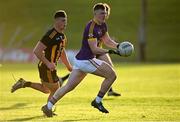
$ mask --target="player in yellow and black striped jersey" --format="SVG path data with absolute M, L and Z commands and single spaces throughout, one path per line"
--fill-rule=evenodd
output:
M 41 83 L 36 83 L 24 80 L 25 79 L 20 78 L 12 87 L 11 91 L 12 93 L 21 88 L 29 87 L 42 92 L 50 94 L 48 98 L 49 99 L 61 85 L 59 81 L 60 80 L 64 80 L 68 78 L 68 75 L 60 79 L 57 75 L 56 66 L 57 68 L 57 63 L 59 59 L 59 57 L 66 66 L 69 71 L 73 70 L 72 69 L 72 67 L 68 60 L 67 56 L 66 55 L 65 46 L 67 42 L 67 39 L 64 33 L 67 23 L 67 16 L 65 12 L 66 11 L 60 10 L 54 14 L 54 23 L 53 28 L 50 29 L 42 38 L 37 44 L 35 48 L 34 49 L 34 53 L 40 61 L 39 60 L 38 66 L 39 74 L 41 81 Z
M 42 43 L 46 46 L 46 49 L 44 51 L 44 55 L 46 59 L 50 62 L 55 64 L 56 66 L 57 64 L 57 63 L 65 47 L 65 44 L 67 41 L 65 34 L 57 32 L 58 31 L 54 28 L 52 28 L 52 29 L 48 31 L 40 41 Z M 45 82 L 53 83 L 54 82 L 58 82 L 59 80 L 58 76 L 57 75 L 56 70 L 50 71 L 46 64 L 44 64 L 41 60 L 38 65 L 39 73 L 41 79 Z

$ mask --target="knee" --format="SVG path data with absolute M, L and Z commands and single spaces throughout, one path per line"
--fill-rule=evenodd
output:
M 109 80 L 113 82 L 116 80 L 117 76 L 115 72 L 111 72 L 110 74 L 112 74 L 107 78 L 111 79 Z
M 52 92 L 47 88 L 43 86 L 42 92 L 46 94 L 48 94 Z
M 45 90 L 47 89 L 43 90 L 43 93 L 47 94 L 51 93 L 50 90 Z
M 117 77 L 116 73 L 114 73 L 113 80 L 114 82 L 117 78 Z

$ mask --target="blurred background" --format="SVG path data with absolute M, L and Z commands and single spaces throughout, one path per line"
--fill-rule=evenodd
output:
M 65 32 L 69 41 L 67 47 L 68 50 L 78 50 L 81 45 L 82 35 L 84 28 L 86 24 L 92 17 L 92 8 L 95 3 L 100 2 L 105 2 L 109 4 L 111 8 L 111 14 L 109 19 L 107 22 L 110 36 L 114 38 L 119 42 L 126 40 L 130 40 L 134 45 L 135 49 L 135 53 L 131 57 L 125 58 L 114 56 L 112 57 L 114 61 L 130 61 L 137 62 L 141 61 L 152 62 L 180 62 L 180 35 L 180 15 L 179 17 L 180 9 L 180 0 L 110 0 L 43 0 L 0 0 L 0 60 L 3 61 L 13 60 L 22 61 L 34 61 L 33 57 L 32 50 L 36 44 L 41 38 L 48 29 L 52 26 L 53 20 L 53 14 L 56 10 L 63 9 L 67 12 L 68 16 L 68 24 L 67 28 Z

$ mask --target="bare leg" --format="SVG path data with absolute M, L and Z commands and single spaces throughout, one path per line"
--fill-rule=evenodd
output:
M 23 80 L 25 79 L 20 78 L 12 87 L 11 91 L 12 93 L 19 89 L 28 87 L 42 92 L 45 93 L 49 93 L 49 89 L 40 83 L 36 83 L 28 81 Z
M 54 94 L 59 87 L 60 89 L 60 85 L 59 82 L 53 83 L 46 82 L 42 82 L 42 83 L 45 87 L 49 89 L 50 92 L 48 93 L 50 93 L 48 99 L 49 101 L 50 99 Z
M 98 59 L 102 60 L 109 64 L 110 66 L 114 67 L 114 66 L 110 57 L 108 54 L 106 54 L 99 56 Z M 108 96 L 120 96 L 122 95 L 118 93 L 113 91 L 112 87 L 111 87 L 108 92 Z
M 105 78 L 101 85 L 100 92 L 103 94 L 99 96 L 103 97 L 106 92 L 108 91 L 112 84 L 115 80 L 116 79 L 116 75 L 114 71 L 110 65 L 106 63 L 103 63 L 102 65 L 98 67 L 98 68 L 95 72 L 91 73 L 94 74 L 98 76 L 104 77 Z
M 116 75 L 113 69 L 110 65 L 105 62 L 103 62 L 93 74 L 100 76 L 105 78 L 101 85 L 101 87 L 96 97 L 91 103 L 91 105 L 95 108 L 96 108 L 100 111 L 104 113 L 109 113 L 109 111 L 103 106 L 102 102 L 101 102 L 104 96 L 111 86 L 116 79 Z
M 51 93 L 50 94 L 48 98 L 48 100 L 52 97 L 56 90 L 60 87 L 59 82 L 54 83 L 50 83 L 42 81 L 42 83 L 36 83 L 28 81 L 23 80 L 25 79 L 20 78 L 12 87 L 11 91 L 12 93 L 21 88 L 25 88 L 28 87 L 47 94 Z
M 60 99 L 67 93 L 71 91 L 83 80 L 86 75 L 87 74 L 77 69 L 74 69 L 70 75 L 70 76 L 67 83 L 66 84 L 66 85 L 58 89 L 50 100 L 50 102 L 54 104 Z
M 44 105 L 41 109 L 46 116 L 48 117 L 52 117 L 53 115 L 52 108 L 55 103 L 59 100 L 67 93 L 73 90 L 82 80 L 86 75 L 86 73 L 82 72 L 83 71 L 77 69 L 73 69 L 73 71 L 71 73 L 67 83 L 66 84 L 66 85 L 60 88 L 58 88 L 54 94 L 50 99 L 46 105 Z
M 68 78 L 70 74 L 68 74 L 62 77 L 59 77 L 59 81 L 61 87 L 67 78 L 68 80 Z
M 36 90 L 40 91 L 47 94 L 50 93 L 49 89 L 47 87 L 40 83 L 35 83 L 31 82 L 31 85 L 29 87 Z
M 73 90 L 82 80 L 86 75 L 87 74 L 81 71 L 82 70 L 74 69 L 70 75 L 70 77 L 66 85 L 58 89 L 53 96 L 48 102 L 47 104 L 42 107 L 42 110 L 45 115 L 49 117 L 52 117 L 52 110 L 51 110 L 54 104 L 59 100 L 67 93 Z M 110 65 L 105 62 L 104 62 L 99 66 L 98 66 L 97 70 L 91 74 L 94 74 L 98 76 L 104 77 L 105 79 L 101 85 L 100 92 L 99 90 L 98 96 L 102 98 L 103 98 L 104 95 L 108 90 L 111 86 L 114 81 L 115 81 L 116 77 L 116 75 L 113 69 Z M 92 104 L 91 105 L 103 112 L 105 113 L 109 113 L 108 112 L 102 105 L 102 103 L 98 103 L 92 102 Z

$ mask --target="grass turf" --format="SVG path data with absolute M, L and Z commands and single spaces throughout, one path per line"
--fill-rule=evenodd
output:
M 88 75 L 78 87 L 72 92 L 66 95 L 61 101 L 57 103 L 57 108 L 56 113 L 59 115 L 52 118 L 45 118 L 42 114 L 40 109 L 42 105 L 46 103 L 47 95 L 31 89 L 27 88 L 19 90 L 12 94 L 10 92 L 11 85 L 15 82 L 14 81 L 11 75 L 13 73 L 17 79 L 20 77 L 37 82 L 39 81 L 36 65 L 32 64 L 3 64 L 0 68 L 0 121 L 62 121 L 66 122 L 73 121 L 180 121 L 180 64 L 129 64 L 124 63 L 115 65 L 118 77 L 117 81 L 114 83 L 113 88 L 118 91 L 123 95 L 120 97 L 109 97 L 105 96 L 104 100 L 104 104 L 110 112 L 109 114 L 102 114 L 97 110 L 90 106 L 90 102 L 94 99 L 99 89 L 102 78 L 97 77 L 92 75 Z M 59 75 L 64 75 L 68 72 L 63 66 L 59 66 Z

